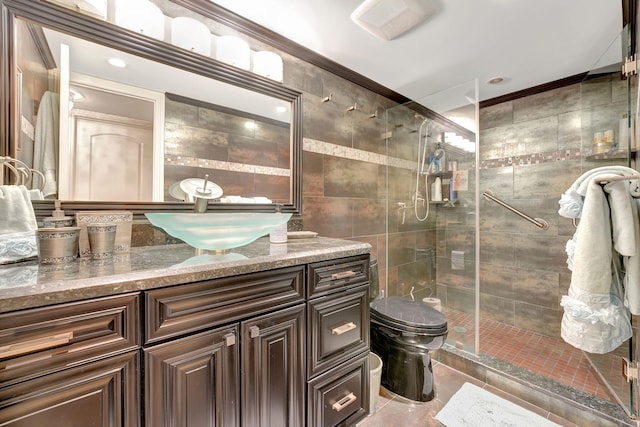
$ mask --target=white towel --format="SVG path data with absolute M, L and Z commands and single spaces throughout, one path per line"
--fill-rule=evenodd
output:
M 43 94 L 40 102 L 37 117 L 35 130 L 33 167 L 43 173 L 45 177 L 45 185 L 42 191 L 45 198 L 50 198 L 57 194 L 57 176 L 59 141 L 59 94 L 48 91 Z M 39 176 L 34 175 L 33 188 L 40 188 L 41 184 Z
M 602 188 L 595 180 L 591 180 L 587 190 L 580 222 L 577 230 L 576 243 L 570 287 L 596 294 L 609 295 L 611 284 L 611 277 L 612 241 L 610 212 L 605 193 Z M 624 185 L 621 181 L 617 183 Z
M 597 177 L 602 178 L 609 176 L 638 175 L 638 171 L 624 166 L 607 166 L 589 170 L 581 175 L 561 197 L 559 201 L 560 208 L 558 213 L 565 218 L 580 218 L 583 205 L 583 200 L 586 194 L 589 183 Z M 640 184 L 637 180 L 623 181 L 628 184 L 630 194 L 636 197 L 640 197 Z
M 37 223 L 31 202 L 29 190 L 23 185 L 0 185 L 0 235 L 31 231 L 37 230 Z
M 598 182 L 603 176 L 596 173 L 590 176 L 589 181 L 584 183 L 584 205 L 581 210 L 581 220 L 573 240 L 575 244 L 571 268 L 572 274 L 568 295 L 562 297 L 561 304 L 565 309 L 561 325 L 561 337 L 570 344 L 587 352 L 602 354 L 614 350 L 632 335 L 629 310 L 626 309 L 628 296 L 624 296 L 625 304 L 621 302 L 623 290 L 621 285 L 622 277 L 619 254 L 625 264 L 637 263 L 626 268 L 640 267 L 638 241 L 640 240 L 637 206 L 630 193 L 628 181 L 613 181 L 602 187 Z M 632 297 L 640 304 L 640 295 L 636 292 L 632 292 Z M 634 274 L 640 276 L 640 268 Z
M 37 221 L 31 204 L 29 190 L 23 185 L 0 185 L 0 264 L 19 261 L 32 258 L 37 256 L 37 246 L 36 239 Z

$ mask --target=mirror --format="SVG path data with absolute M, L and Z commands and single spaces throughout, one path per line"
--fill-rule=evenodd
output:
M 3 139 L 2 154 L 17 158 L 45 174 L 44 192 L 46 197 L 62 199 L 65 210 L 106 209 L 129 209 L 136 213 L 167 210 L 192 210 L 193 205 L 180 189 L 179 183 L 189 178 L 207 178 L 224 189 L 221 199 L 209 203 L 209 210 L 273 210 L 275 203 L 282 204 L 285 212 L 300 213 L 301 94 L 274 81 L 162 41 L 141 35 L 55 5 L 2 0 L 6 23 L 2 36 L 8 40 L 9 67 L 2 72 L 3 86 L 11 88 L 15 101 L 10 103 L 3 99 L 3 115 L 10 125 Z M 47 131 L 58 134 L 59 156 L 47 149 Z M 164 6 L 173 14 L 195 15 L 187 9 L 165 2 Z M 116 57 L 128 65 L 120 69 L 107 65 L 107 59 Z M 52 202 L 34 202 L 34 207 L 49 214 Z M 34 185 L 41 186 L 38 176 L 34 176 Z M 60 99 L 51 109 L 51 98 Z

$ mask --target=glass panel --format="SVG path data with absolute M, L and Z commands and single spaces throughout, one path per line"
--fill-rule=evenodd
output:
M 603 166 L 627 166 L 637 170 L 636 130 L 637 112 L 637 75 L 622 80 L 620 76 L 621 61 L 629 44 L 627 39 L 628 29 L 625 29 L 602 56 L 581 85 L 582 93 L 595 101 L 601 98 L 593 95 L 602 94 L 602 88 L 610 88 L 611 97 L 610 102 L 593 102 L 588 109 L 582 110 L 583 132 L 583 152 L 587 155 L 582 169 L 587 170 Z M 624 374 L 625 359 L 631 361 L 635 360 L 637 352 L 633 352 L 633 337 L 614 350 L 603 354 L 584 352 L 585 355 L 601 381 L 616 402 L 620 404 L 630 416 L 635 417 L 639 412 L 634 397 L 637 381 L 628 382 Z M 610 146 L 605 134 L 614 135 Z M 632 323 L 636 323 L 636 316 L 633 316 Z M 634 337 L 637 332 L 634 327 Z
M 566 247 L 576 231 L 571 219 L 558 215 L 559 199 L 584 173 L 595 168 L 613 166 L 637 166 L 629 154 L 633 141 L 627 138 L 635 134 L 627 127 L 635 111 L 630 110 L 628 81 L 620 78 L 622 36 L 611 43 L 611 49 L 599 58 L 591 73 L 581 82 L 484 107 L 480 111 L 479 192 L 491 191 L 503 201 L 534 218 L 542 218 L 550 224 L 548 230 L 541 230 L 491 200 L 480 199 L 479 238 L 479 301 L 480 357 L 515 376 L 543 387 L 553 386 L 554 391 L 570 399 L 589 404 L 620 404 L 629 413 L 634 404 L 630 388 L 621 374 L 622 357 L 629 357 L 629 341 L 604 356 L 584 352 L 576 342 L 570 344 L 561 328 L 565 310 L 561 303 L 571 287 L 572 271 L 568 269 Z
M 418 99 L 414 102 L 387 110 L 388 143 L 387 192 L 388 225 L 385 266 L 380 270 L 386 284 L 386 294 L 420 300 L 441 310 L 447 318 L 449 325 L 448 342 L 455 347 L 474 352 L 477 345 L 476 330 L 476 242 L 476 169 L 476 81 Z M 426 114 L 421 105 L 429 108 L 433 113 Z

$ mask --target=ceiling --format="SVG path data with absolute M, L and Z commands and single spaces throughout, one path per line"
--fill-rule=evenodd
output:
M 393 40 L 381 40 L 350 21 L 350 15 L 364 0 L 210 0 L 402 95 L 440 113 L 459 106 L 461 102 L 452 100 L 475 99 L 474 80 L 478 80 L 480 101 L 493 98 L 575 75 L 621 61 L 622 4 L 619 0 L 432 0 L 436 10 L 434 15 Z M 501 83 L 492 85 L 487 82 L 494 77 L 504 77 Z M 461 93 L 453 95 L 459 86 Z M 447 96 L 437 96 L 440 91 Z

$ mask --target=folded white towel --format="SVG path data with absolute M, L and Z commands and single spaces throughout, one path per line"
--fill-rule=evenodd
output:
M 31 199 L 29 191 L 24 185 L 0 185 L 0 234 L 8 234 L 32 231 L 37 230 L 37 223 L 34 211 L 31 203 Z
M 35 214 L 31 204 L 29 190 L 23 185 L 0 185 L 0 264 L 15 262 L 32 258 L 37 256 L 37 249 L 36 236 L 37 224 Z

